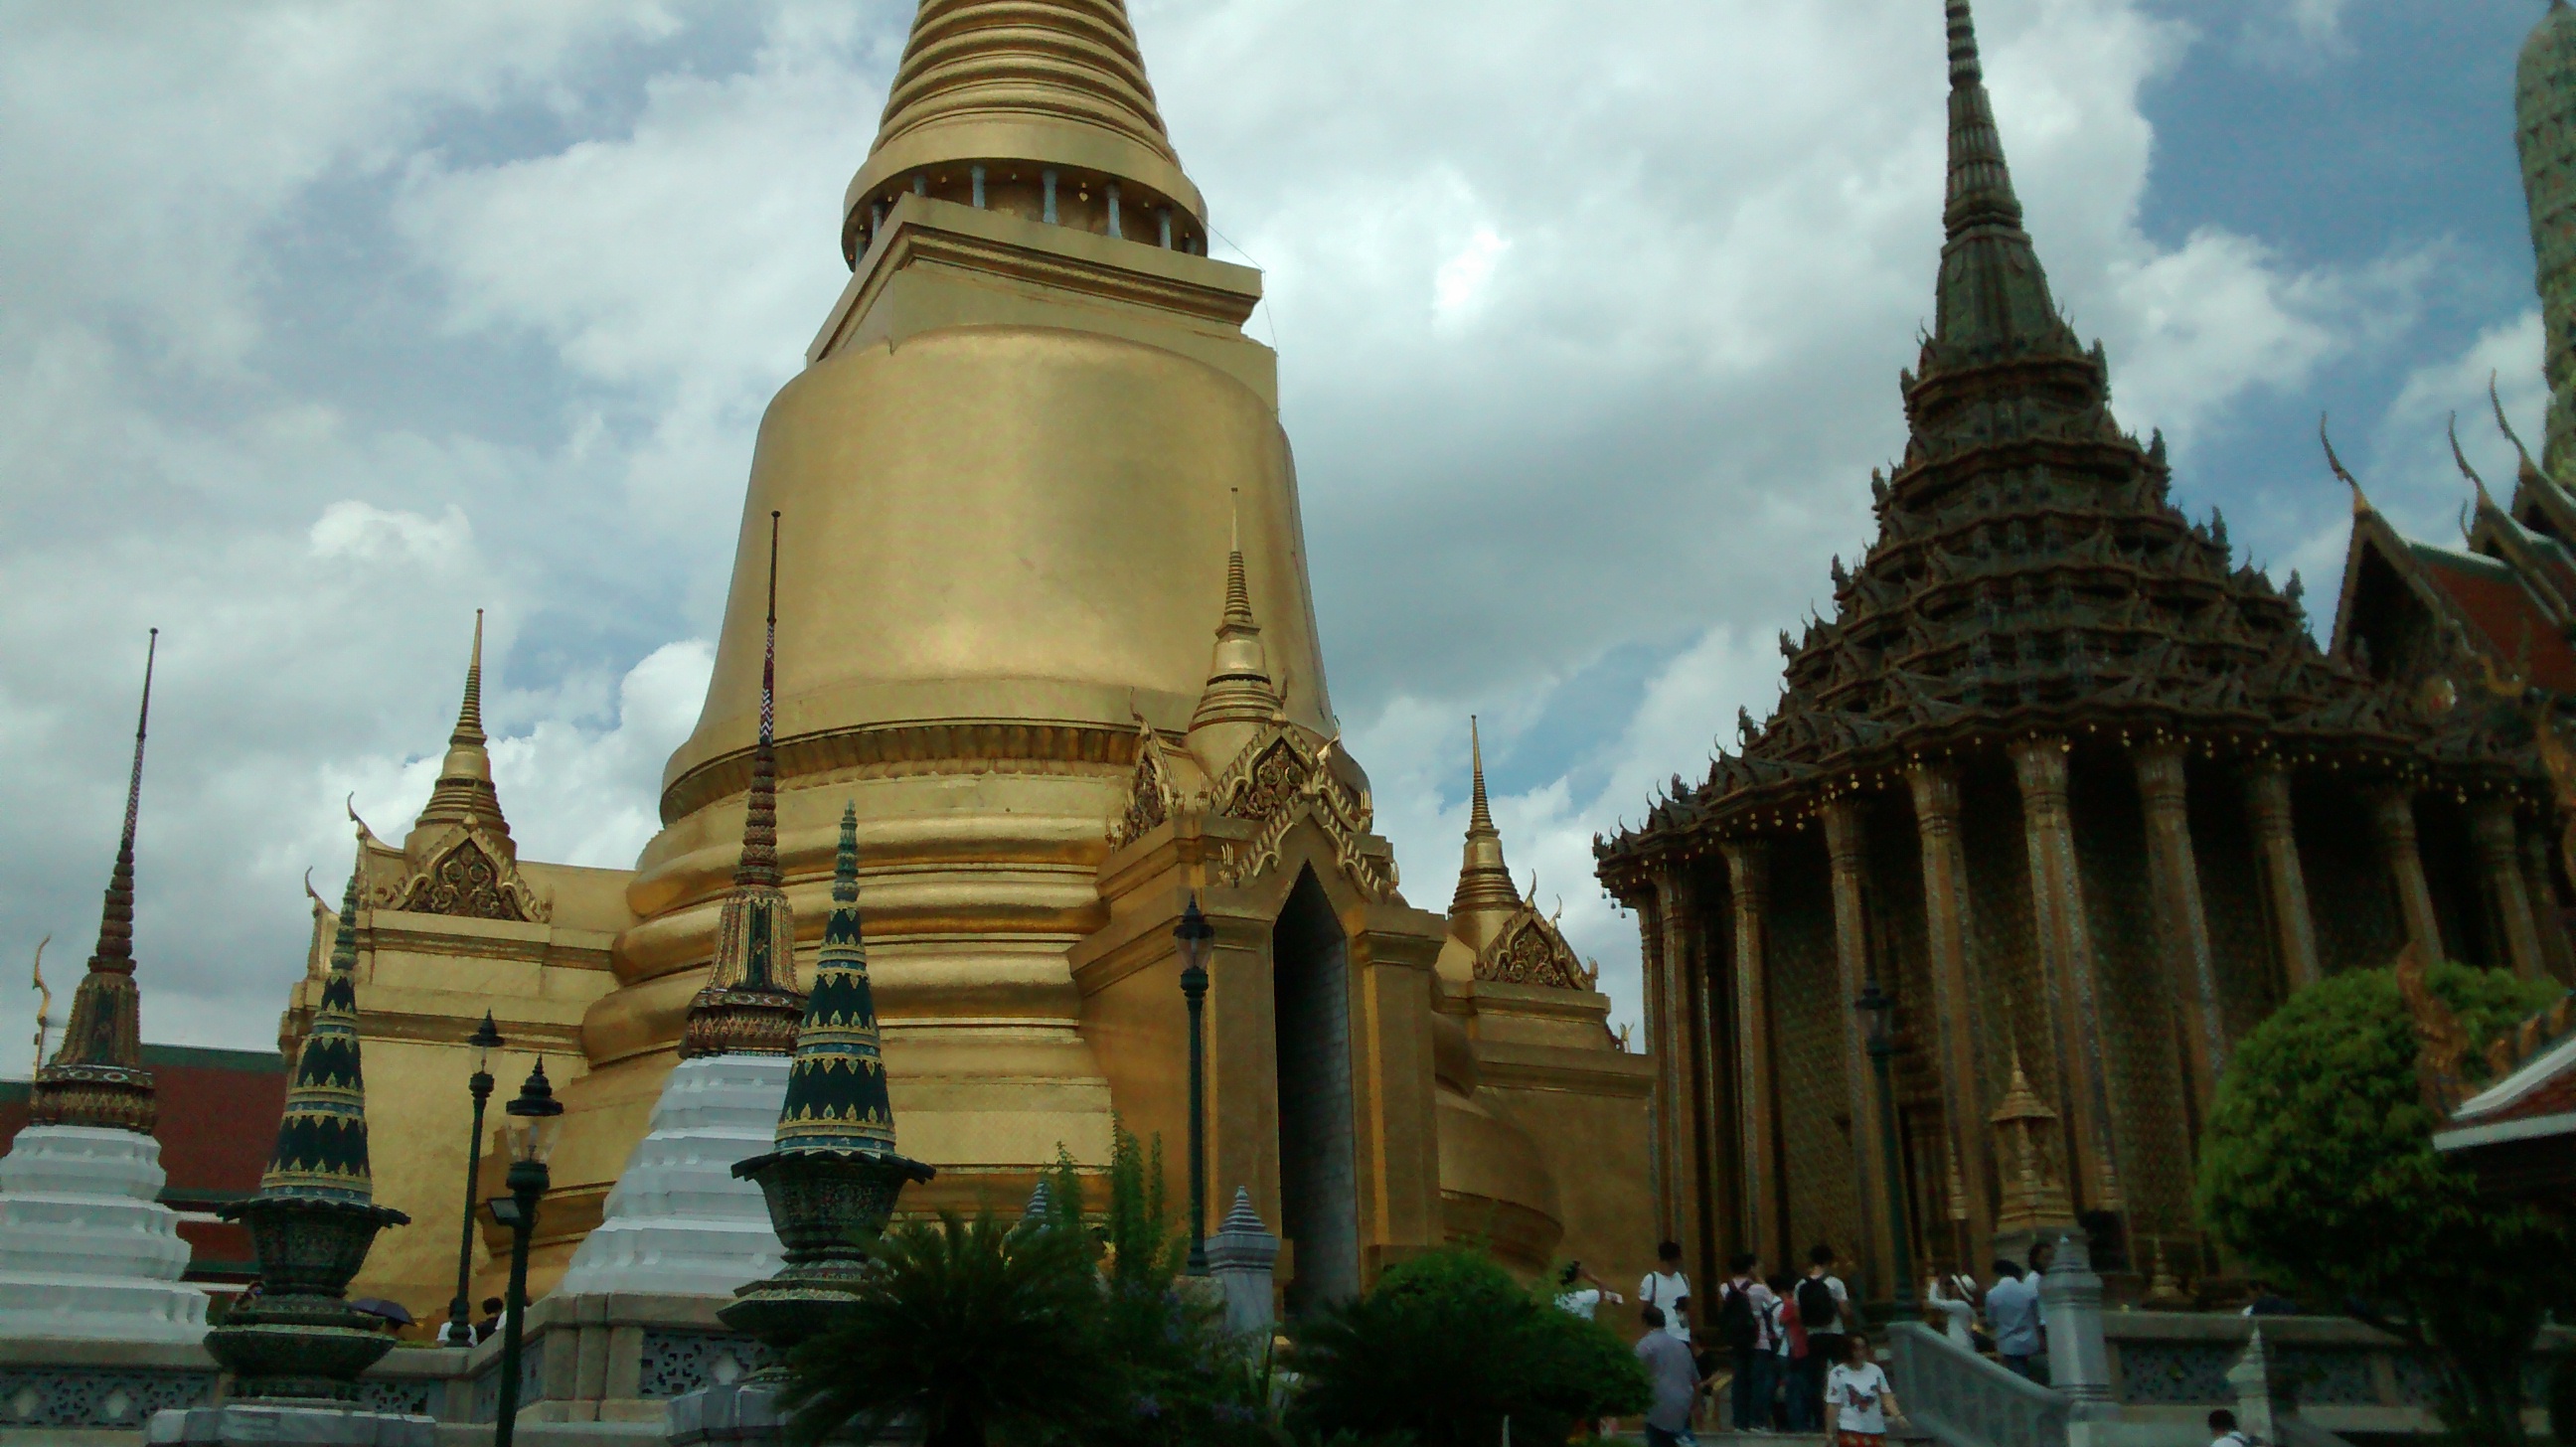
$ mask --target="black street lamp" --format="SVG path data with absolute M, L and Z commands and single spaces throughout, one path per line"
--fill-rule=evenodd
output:
M 476 1193 L 482 1135 L 487 1102 L 496 1084 L 488 1069 L 490 1052 L 504 1043 L 489 1010 L 467 1043 L 476 1050 L 475 1068 L 468 1081 L 473 1103 L 455 1295 L 452 1299 L 446 1341 L 450 1346 L 468 1347 L 472 1346 L 470 1283 Z
M 1894 1002 L 1872 978 L 1853 1005 L 1862 1020 L 1867 1052 L 1872 1062 L 1878 1086 L 1894 1281 L 1891 1298 L 1898 1317 L 1910 1315 L 1915 1308 L 1906 1201 L 1906 1185 L 1902 1167 L 1891 1061 L 1896 1049 L 1893 1019 Z
M 512 1129 L 512 1162 L 505 1180 L 511 1194 L 491 1200 L 493 1216 L 512 1231 L 511 1263 L 504 1305 L 503 1340 L 493 1447 L 511 1447 L 519 1402 L 523 1323 L 527 1301 L 527 1262 L 538 1203 L 551 1182 L 546 1158 L 552 1147 L 553 1120 L 562 1114 L 563 1105 L 555 1100 L 540 1058 L 518 1094 L 504 1109 L 521 1123 Z
M 1210 1272 L 1205 1250 L 1204 1034 L 1203 1029 L 1204 1002 L 1209 986 L 1208 961 L 1216 932 L 1201 911 L 1193 891 L 1183 915 L 1173 932 L 1182 966 L 1180 981 L 1189 1015 L 1190 1245 L 1186 1270 L 1191 1276 L 1205 1276 Z

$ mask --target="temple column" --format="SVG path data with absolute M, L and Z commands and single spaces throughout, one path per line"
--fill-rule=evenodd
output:
M 1665 1110 L 1658 1123 L 1667 1207 L 1665 1237 L 1688 1244 L 1699 1240 L 1704 1186 L 1695 1145 L 1693 1063 L 1700 1053 L 1694 1035 L 1689 976 L 1698 966 L 1688 879 L 1680 864 L 1668 864 L 1657 876 L 1662 943 L 1662 1036 L 1658 1043 L 1669 1063 L 1658 1070 Z
M 1923 879 L 1930 973 L 1933 986 L 1933 1038 L 1942 1090 L 1946 1134 L 1958 1153 L 1971 1247 L 1980 1253 L 1989 1247 L 1995 1227 L 1994 1177 L 1974 1025 L 1977 1003 L 1971 991 L 1969 964 L 1969 908 L 1965 854 L 1958 827 L 1959 793 L 1956 771 L 1926 764 L 1910 771 Z M 1858 853 L 1856 820 L 1853 853 Z
M 1717 1023 L 1727 985 L 1721 971 L 1726 952 L 1715 939 L 1709 921 L 1694 912 L 1694 965 L 1686 974 L 1691 987 L 1695 1104 L 1691 1119 L 1698 1164 L 1695 1180 L 1698 1187 L 1699 1279 L 1715 1279 L 1731 1248 L 1724 1244 L 1729 1225 L 1740 1214 L 1726 1107 L 1728 1093 L 1723 1074 L 1725 1056 Z
M 2424 962 L 2438 961 L 2446 958 L 2418 848 L 2413 805 L 2414 787 L 2400 784 L 2381 789 L 2373 798 L 2373 820 L 2398 899 L 2409 944 Z
M 2549 816 L 2545 814 L 2535 827 L 2522 831 L 2520 841 L 2525 888 L 2550 974 L 2561 981 L 2576 981 L 2576 949 L 2572 949 L 2560 908 L 2554 880 Z
M 2071 1176 L 2085 1185 L 2078 1207 L 2118 1212 L 2124 1209 L 2099 1030 L 2100 993 L 2074 847 L 2067 770 L 2068 743 L 2060 737 L 2042 736 L 2016 743 L 2010 751 L 2022 800 L 2036 935 L 2046 998 L 2053 1025 L 2053 1050 L 2062 1110 L 2067 1121 Z
M 2511 967 L 2520 978 L 2539 979 L 2546 972 L 2541 943 L 2521 871 L 2512 797 L 2486 794 L 2469 803 L 2470 834 L 2483 889 L 2492 915 L 2498 921 Z
M 2161 739 L 2135 750 L 2132 757 L 2144 806 L 2152 911 L 2168 987 L 2181 1006 L 2188 1066 L 2199 1119 L 2207 1120 L 2217 1080 L 2228 1060 L 2223 1016 L 2188 818 L 2186 744 Z
M 1638 905 L 1641 940 L 1642 1012 L 1645 1050 L 1653 1062 L 1653 1083 L 1648 1099 L 1648 1187 L 1654 1210 L 1655 1232 L 1660 1239 L 1675 1239 L 1676 1220 L 1672 1208 L 1669 1127 L 1675 1115 L 1672 1100 L 1679 1063 L 1673 1058 L 1666 1036 L 1668 1012 L 1663 1001 L 1666 970 L 1662 913 L 1663 890 L 1660 873 L 1650 881 L 1650 889 Z
M 1851 1168 L 1867 1240 L 1863 1255 L 1871 1281 L 1882 1280 L 1893 1257 L 1882 1145 L 1884 1125 L 1861 1020 L 1850 1004 L 1861 996 L 1870 978 L 1868 922 L 1864 900 L 1865 842 L 1858 799 L 1842 794 L 1828 801 L 1824 814 L 1831 877 L 1837 981 L 1842 998 L 1842 1056 L 1853 1159 Z M 1798 1263 L 1784 1263 L 1781 1270 L 1793 1270 Z
M 2314 928 L 2296 841 L 2289 772 L 2278 759 L 2262 758 L 2249 765 L 2247 775 L 2247 808 L 2258 855 L 2287 994 L 2317 982 L 2321 975 Z
M 1731 878 L 1735 946 L 1734 975 L 1735 1034 L 1743 1245 L 1774 1269 L 1783 1269 L 1779 1238 L 1782 1199 L 1773 1093 L 1767 942 L 1768 846 L 1760 840 L 1729 840 L 1722 845 Z

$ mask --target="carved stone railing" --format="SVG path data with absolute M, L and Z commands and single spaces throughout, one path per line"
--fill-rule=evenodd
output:
M 1886 1329 L 1891 1349 L 1890 1378 L 1901 1408 L 1912 1425 L 1946 1447 L 2070 1447 L 2075 1405 L 2049 1389 L 1950 1342 L 1944 1334 L 1917 1322 L 1896 1322 Z

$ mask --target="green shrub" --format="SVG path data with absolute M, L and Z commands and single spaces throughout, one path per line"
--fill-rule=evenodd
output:
M 2251 1268 L 2429 1349 L 2442 1364 L 2436 1405 L 2444 1421 L 2467 1442 L 2520 1443 L 2521 1359 L 2546 1311 L 2576 1300 L 2576 1258 L 2564 1229 L 2531 1208 L 2482 1204 L 2472 1175 L 2430 1149 L 2434 1117 L 2421 1102 L 2415 1072 L 2417 1043 L 2392 970 L 2346 972 L 2302 990 L 2242 1040 L 2220 1083 L 2201 1149 L 2197 1204 L 2204 1224 Z M 2427 971 L 2430 988 L 2457 1014 L 2471 1039 L 2483 1042 L 2549 1002 L 2558 991 L 2502 973 L 2443 963 Z
M 1630 1348 L 1606 1328 L 1557 1309 L 1481 1253 L 1452 1247 L 1396 1265 L 1364 1296 L 1329 1308 L 1294 1328 L 1294 1363 L 1301 1380 L 1288 1419 L 1299 1432 L 1411 1438 L 1423 1447 L 1487 1447 L 1499 1440 L 1508 1417 L 1515 1441 L 1560 1442 L 1584 1419 L 1644 1411 L 1650 1397 L 1646 1374 Z

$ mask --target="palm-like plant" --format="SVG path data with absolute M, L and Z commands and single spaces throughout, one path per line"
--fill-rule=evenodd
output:
M 947 1212 L 937 1221 L 899 1224 L 879 1239 L 867 1278 L 844 1324 L 795 1350 L 782 1405 L 792 1410 L 791 1436 L 812 1445 L 847 1427 L 870 1437 L 902 1418 L 918 1424 L 927 1447 L 986 1447 L 987 1443 L 1038 1444 L 1064 1439 L 1068 1429 L 1115 1405 L 1107 1399 L 1117 1375 L 1104 1350 L 1103 1298 L 1077 1232 L 1012 1228 L 986 1215 L 969 1222 Z

